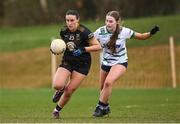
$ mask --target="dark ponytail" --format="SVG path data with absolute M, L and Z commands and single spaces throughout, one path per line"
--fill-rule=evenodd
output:
M 118 37 L 120 30 L 119 24 L 117 24 L 116 27 L 116 29 L 112 36 L 111 35 L 110 40 L 107 45 L 108 47 L 111 51 L 111 52 L 115 53 L 116 51 L 116 41 L 118 38 Z
M 121 28 L 118 23 L 116 26 L 116 29 L 112 36 L 111 35 L 110 40 L 107 44 L 108 48 L 110 49 L 112 53 L 115 53 L 116 51 L 116 41 L 118 38 L 119 33 L 120 33 Z M 111 11 L 107 13 L 107 16 L 113 16 L 111 17 L 116 18 L 114 19 L 118 22 L 121 18 L 120 17 L 120 13 L 117 11 Z

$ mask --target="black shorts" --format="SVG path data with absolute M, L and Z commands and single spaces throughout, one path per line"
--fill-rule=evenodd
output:
M 104 71 L 109 72 L 112 66 L 101 65 L 101 69 Z M 128 62 L 124 62 L 126 63 L 119 63 L 119 64 L 124 66 L 126 69 L 128 65 Z
M 91 64 L 91 60 L 89 61 L 68 61 L 62 60 L 62 63 L 58 66 L 61 67 L 62 67 L 68 70 L 72 73 L 74 71 L 76 71 L 84 75 L 87 75 L 90 69 Z

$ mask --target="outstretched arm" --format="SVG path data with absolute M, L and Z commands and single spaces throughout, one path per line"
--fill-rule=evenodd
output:
M 154 27 L 149 31 L 151 32 L 141 33 L 135 32 L 134 37 L 135 39 L 144 40 L 148 39 L 149 38 L 153 35 L 157 33 L 158 30 L 159 32 L 159 28 L 160 27 L 156 26 Z

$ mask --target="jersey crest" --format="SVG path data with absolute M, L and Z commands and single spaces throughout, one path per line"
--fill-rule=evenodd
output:
M 106 33 L 106 32 L 104 28 L 103 26 L 100 30 L 100 34 L 98 35 L 105 35 Z

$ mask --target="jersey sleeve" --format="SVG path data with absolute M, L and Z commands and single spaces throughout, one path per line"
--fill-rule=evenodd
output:
M 94 35 L 90 30 L 86 28 L 86 30 L 85 28 L 83 35 L 84 33 L 85 40 L 87 40 L 87 41 L 92 38 L 94 37 Z
M 102 47 L 104 47 L 104 45 L 102 41 L 102 35 L 105 36 L 106 34 L 105 26 L 98 28 L 94 33 L 94 37 L 98 40 Z
M 98 40 L 99 40 L 99 29 L 97 29 L 94 33 L 94 37 Z
M 126 39 L 129 39 L 133 37 L 135 32 L 132 30 L 128 28 L 123 27 L 123 34 Z

